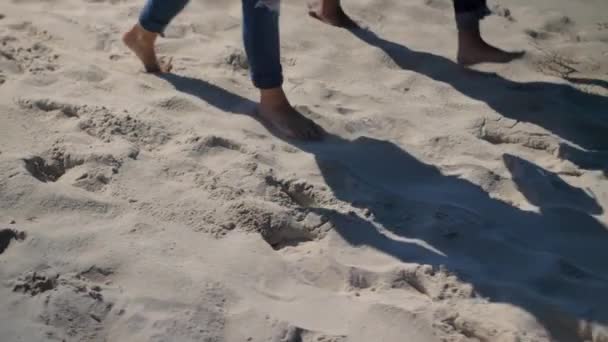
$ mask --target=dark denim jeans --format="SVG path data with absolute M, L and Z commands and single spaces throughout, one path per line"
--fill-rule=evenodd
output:
M 249 63 L 252 81 L 257 88 L 266 89 L 280 87 L 283 82 L 282 70 L 280 58 L 279 17 L 279 0 L 242 0 L 243 20 L 243 37 L 245 48 Z M 161 34 L 175 16 L 183 10 L 189 0 L 148 0 L 140 16 L 139 22 L 144 29 Z
M 479 27 L 479 21 L 491 13 L 486 4 L 486 0 L 453 0 L 455 13 L 456 23 L 459 30 L 475 29 Z

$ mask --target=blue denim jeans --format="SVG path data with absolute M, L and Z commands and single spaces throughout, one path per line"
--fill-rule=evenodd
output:
M 257 88 L 266 89 L 280 87 L 283 82 L 282 70 L 280 58 L 279 13 L 279 0 L 242 0 L 243 22 L 243 37 L 245 49 L 249 63 L 252 81 Z M 184 9 L 189 0 L 148 0 L 139 18 L 140 25 L 146 30 L 162 34 L 173 18 Z

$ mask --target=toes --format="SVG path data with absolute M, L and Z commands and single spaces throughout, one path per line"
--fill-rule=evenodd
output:
M 166 61 L 163 59 L 153 64 L 144 66 L 147 73 L 170 73 L 173 67 L 172 63 L 173 59 L 172 57 L 169 57 Z
M 514 60 L 522 58 L 526 55 L 526 52 L 524 51 L 519 51 L 517 52 L 511 53 L 512 57 L 512 60 Z
M 526 53 L 522 51 L 518 52 L 508 52 L 500 51 L 500 55 L 496 59 L 497 62 L 508 63 L 515 60 L 522 58 L 525 54 Z
M 324 23 L 332 25 L 332 23 L 330 22 L 325 18 L 317 13 L 318 12 L 313 11 L 309 11 L 309 16 Z
M 320 140 L 323 135 L 322 131 L 319 126 L 312 121 L 302 117 L 302 120 L 298 122 L 294 122 L 288 125 L 281 127 L 277 127 L 284 135 L 292 139 L 313 141 L 311 140 Z
M 144 65 L 145 71 L 147 73 L 156 73 L 161 72 L 161 67 L 157 64 L 153 64 L 155 65 Z
M 310 11 L 309 10 L 308 15 L 311 17 L 318 20 L 322 20 L 321 19 L 315 11 Z
M 313 18 L 323 22 L 332 26 L 350 29 L 359 28 L 359 25 L 349 17 L 343 12 L 339 12 L 336 16 L 326 17 L 328 16 L 323 16 L 314 11 L 308 11 L 308 15 Z
M 280 135 L 288 139 L 307 140 L 320 140 L 324 134 L 324 130 L 313 121 L 307 118 L 293 108 L 289 108 L 278 110 L 275 109 L 266 111 L 262 109 L 258 108 L 257 113 L 258 117 L 270 128 Z
M 492 48 L 492 49 L 484 51 L 477 52 L 473 54 L 464 54 L 459 53 L 457 60 L 458 64 L 465 66 L 471 66 L 476 64 L 485 63 L 507 63 L 521 58 L 526 55 L 524 51 L 516 52 L 507 52 L 496 48 Z

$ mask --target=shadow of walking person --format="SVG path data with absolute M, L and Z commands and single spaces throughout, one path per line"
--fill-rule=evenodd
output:
M 371 31 L 362 29 L 350 29 L 351 33 L 362 41 L 383 51 L 401 68 L 422 74 L 436 81 L 448 84 L 464 95 L 485 103 L 502 116 L 523 122 L 527 122 L 540 126 L 579 148 L 571 147 L 569 153 L 561 154 L 565 158 L 573 156 L 572 161 L 582 167 L 593 168 L 608 168 L 607 164 L 601 160 L 596 160 L 600 155 L 590 153 L 586 158 L 580 155 L 597 150 L 608 150 L 608 97 L 587 93 L 569 85 L 546 82 L 518 82 L 506 79 L 496 74 L 471 70 L 464 68 L 447 58 L 430 53 L 412 50 L 402 45 L 383 39 Z M 570 146 L 563 144 L 565 148 Z M 595 80 L 594 84 L 600 81 Z
M 597 340 L 602 333 L 592 323 L 608 324 L 608 298 L 604 295 L 608 284 L 608 229 L 592 215 L 604 212 L 596 200 L 586 192 L 569 185 L 550 172 L 515 156 L 504 156 L 506 166 L 513 174 L 512 181 L 530 203 L 540 208 L 538 212 L 524 210 L 490 196 L 481 186 L 454 175 L 445 175 L 436 167 L 423 162 L 391 142 L 364 137 L 351 141 L 330 134 L 323 143 L 285 141 L 313 155 L 326 183 L 336 199 L 367 215 L 343 213 L 334 209 L 311 204 L 307 209 L 329 218 L 338 234 L 351 245 L 369 247 L 404 262 L 430 265 L 435 269 L 445 268 L 462 280 L 472 285 L 477 294 L 491 302 L 512 304 L 528 312 L 545 328 L 551 340 L 562 342 Z M 252 101 L 200 80 L 176 75 L 163 76 L 180 91 L 193 95 L 226 112 L 251 116 Z M 540 174 L 537 178 L 527 179 L 533 173 Z
M 590 214 L 601 214 L 603 210 L 591 195 L 566 183 L 556 175 L 518 157 L 504 156 L 507 167 L 514 172 L 513 181 L 531 203 L 540 207 L 540 212 L 525 211 L 492 197 L 479 186 L 459 177 L 443 175 L 440 170 L 417 159 L 392 143 L 370 138 L 359 138 L 353 141 L 332 137 L 323 145 L 297 145 L 304 150 L 314 154 L 325 181 L 337 199 L 370 213 L 369 217 L 343 213 L 323 208 L 312 209 L 330 218 L 341 237 L 354 246 L 367 246 L 405 262 L 431 265 L 435 269 L 445 268 L 473 286 L 477 294 L 491 301 L 515 305 L 534 315 L 556 341 L 591 341 L 591 331 L 580 331 L 579 322 L 608 322 L 608 313 L 604 308 L 608 300 L 600 299 L 608 283 L 608 265 L 604 262 L 608 256 L 608 229 Z M 536 180 L 526 178 L 530 172 L 541 172 Z

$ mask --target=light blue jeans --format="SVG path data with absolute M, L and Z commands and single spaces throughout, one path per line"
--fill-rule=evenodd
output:
M 257 88 L 266 89 L 280 87 L 283 82 L 282 70 L 280 58 L 279 11 L 278 12 L 279 0 L 242 0 L 243 22 L 243 37 L 245 49 L 249 63 L 252 81 Z M 146 30 L 162 34 L 173 18 L 184 9 L 189 0 L 148 0 L 139 18 L 140 25 Z

